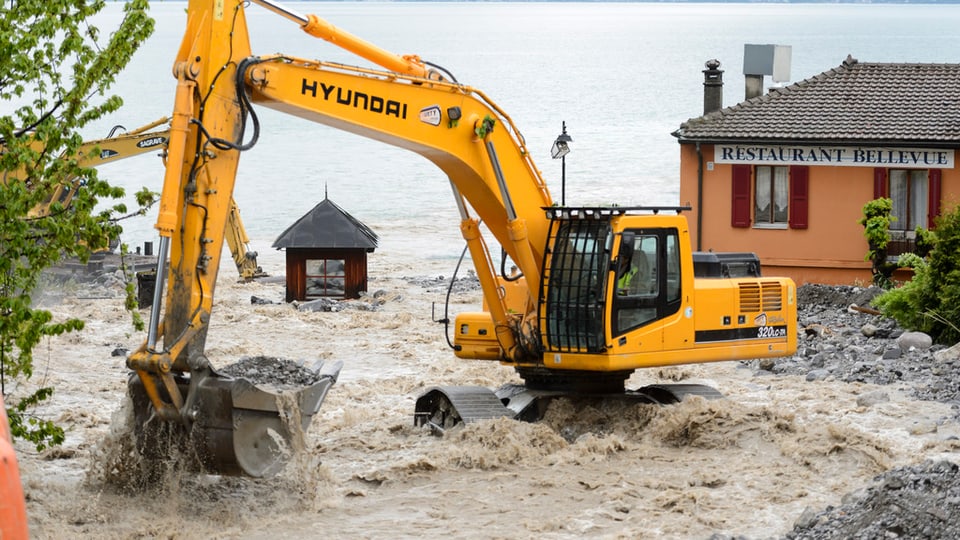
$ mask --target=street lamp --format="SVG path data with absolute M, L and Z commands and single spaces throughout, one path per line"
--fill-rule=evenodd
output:
M 565 157 L 570 151 L 568 144 L 572 139 L 567 133 L 565 124 L 565 120 L 562 124 L 562 132 L 554 142 L 550 152 L 553 159 L 561 159 L 562 165 L 562 173 L 561 178 L 562 182 L 561 199 L 561 206 L 565 206 Z

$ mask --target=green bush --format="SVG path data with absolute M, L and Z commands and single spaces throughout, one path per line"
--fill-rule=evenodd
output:
M 894 319 L 904 328 L 928 333 L 935 342 L 950 345 L 960 342 L 960 205 L 936 220 L 936 235 L 928 258 L 922 261 L 914 261 L 914 278 L 899 288 L 886 291 L 874 299 L 873 303 L 884 315 Z
M 887 261 L 887 249 L 890 239 L 889 226 L 896 218 L 892 215 L 892 198 L 878 198 L 865 204 L 862 210 L 863 217 L 857 222 L 864 227 L 864 235 L 868 243 L 868 252 L 864 259 L 872 262 L 873 284 L 883 288 L 889 288 L 892 284 L 891 277 L 897 266 Z

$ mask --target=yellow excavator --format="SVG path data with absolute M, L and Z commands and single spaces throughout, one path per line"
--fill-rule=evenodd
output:
M 165 117 L 130 131 L 114 134 L 123 127 L 116 126 L 105 139 L 86 141 L 79 147 L 80 165 L 86 167 L 92 167 L 136 156 L 152 151 L 164 149 L 169 135 L 169 117 Z M 258 264 L 257 259 L 258 254 L 249 248 L 249 239 L 240 216 L 239 209 L 234 201 L 231 206 L 225 233 L 225 237 L 241 279 L 250 280 L 267 275 Z M 28 217 L 41 217 L 49 215 L 52 203 L 59 203 L 64 208 L 68 207 L 77 189 L 81 187 L 78 179 L 70 183 L 60 184 L 39 204 L 28 213 Z
M 515 369 L 524 384 L 498 390 L 462 386 L 429 388 L 416 402 L 415 423 L 441 430 L 455 424 L 498 416 L 535 419 L 548 399 L 561 395 L 633 396 L 651 402 L 672 402 L 694 393 L 713 398 L 717 391 L 702 385 L 660 385 L 626 391 L 624 382 L 637 368 L 791 355 L 797 341 L 796 286 L 789 278 L 764 277 L 749 256 L 713 259 L 692 253 L 683 207 L 569 207 L 556 205 L 511 118 L 478 89 L 458 83 L 448 72 L 413 55 L 393 55 L 312 15 L 304 16 L 268 0 L 251 2 L 298 25 L 302 30 L 381 66 L 375 69 L 301 58 L 285 54 L 255 55 L 250 50 L 245 0 L 190 0 L 186 10 L 186 30 L 172 69 L 177 83 L 158 218 L 160 261 L 169 257 L 168 271 L 158 276 L 146 341 L 127 358 L 139 440 L 156 441 L 150 434 L 164 424 L 179 427 L 211 472 L 265 476 L 281 468 L 286 455 L 282 447 L 299 427 L 306 428 L 339 373 L 340 364 L 317 366 L 315 383 L 286 391 L 300 407 L 300 425 L 285 423 L 277 389 L 215 370 L 203 351 L 212 313 L 219 261 L 241 154 L 269 132 L 255 114 L 259 105 L 416 152 L 447 173 L 461 218 L 460 227 L 482 288 L 484 310 L 456 316 L 453 343 L 457 357 L 487 360 Z M 499 275 L 486 245 L 490 235 L 519 269 L 519 275 Z

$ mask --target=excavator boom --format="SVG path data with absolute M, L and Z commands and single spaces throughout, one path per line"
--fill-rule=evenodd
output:
M 136 156 L 152 151 L 161 150 L 167 141 L 168 130 L 156 129 L 168 123 L 168 118 L 164 117 L 128 132 L 117 135 L 112 134 L 123 127 L 116 126 L 107 138 L 84 142 L 79 148 L 78 163 L 84 167 L 96 167 L 100 165 Z M 53 204 L 58 203 L 64 208 L 68 207 L 76 192 L 81 187 L 79 180 L 73 179 L 67 183 L 58 184 L 45 200 L 30 212 L 30 217 L 40 217 L 49 215 Z

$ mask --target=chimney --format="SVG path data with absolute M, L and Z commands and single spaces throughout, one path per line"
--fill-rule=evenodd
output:
M 749 100 L 763 94 L 764 75 L 770 75 L 775 83 L 788 81 L 790 77 L 790 70 L 792 47 L 783 45 L 774 45 L 744 44 L 744 61 L 743 72 L 745 76 L 745 99 Z
M 745 74 L 745 101 L 759 96 L 763 94 L 763 85 L 764 75 L 760 74 Z
M 721 64 L 719 60 L 715 59 L 711 59 L 704 64 L 707 69 L 703 70 L 704 78 L 704 106 L 703 115 L 718 111 L 722 108 L 723 96 L 723 82 L 722 78 L 723 70 L 719 69 Z

